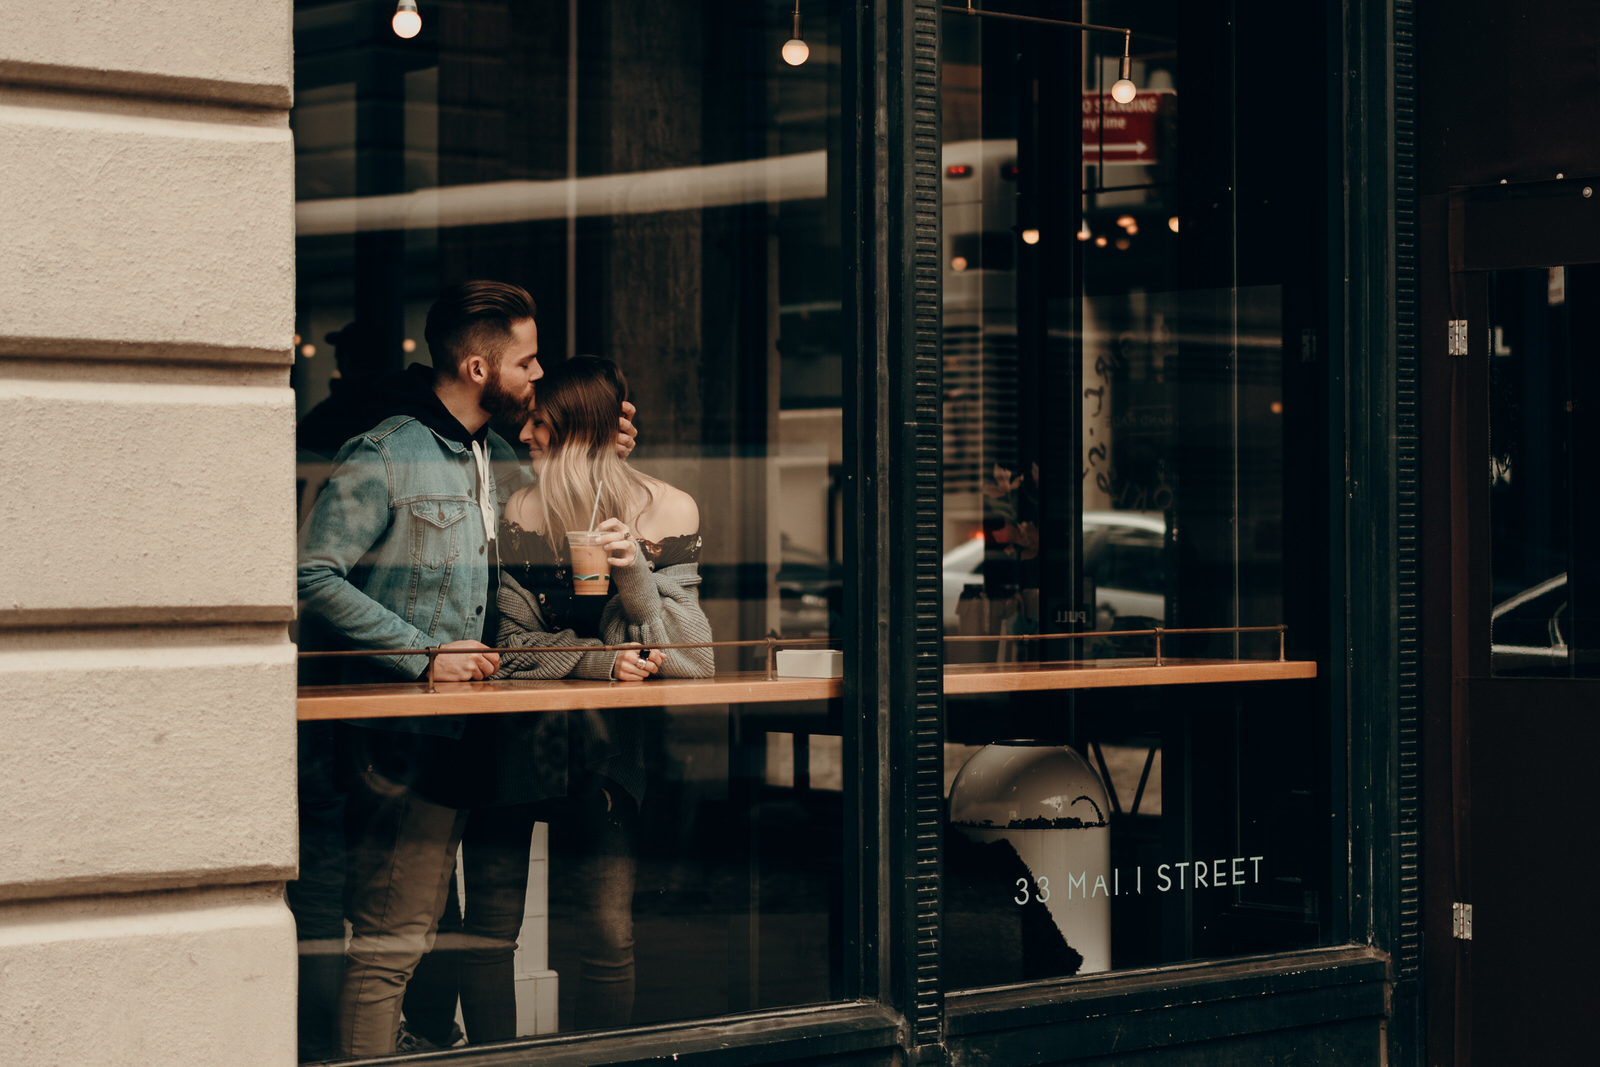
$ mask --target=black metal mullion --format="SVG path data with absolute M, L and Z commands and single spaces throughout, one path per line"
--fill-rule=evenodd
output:
M 861 178 L 856 240 L 862 267 L 854 290 L 860 303 L 853 332 L 860 347 L 859 414 L 873 416 L 856 431 L 863 453 L 858 541 L 876 567 L 863 567 L 855 612 L 862 654 L 860 696 L 877 698 L 875 747 L 882 763 L 862 768 L 861 778 L 879 789 L 877 886 L 882 898 L 877 993 L 906 1020 L 903 1040 L 909 1062 L 931 1062 L 943 1057 L 943 991 L 940 973 L 944 714 L 942 684 L 941 541 L 942 495 L 941 205 L 938 41 L 940 17 L 936 0 L 878 0 L 861 15 L 858 26 L 876 36 L 877 50 L 862 49 L 857 85 L 876 93 L 857 107 Z M 873 878 L 863 858 L 863 880 Z M 863 741 L 861 758 L 873 754 Z
M 880 999 L 905 1019 L 903 1042 L 912 1060 L 936 1059 L 942 1046 L 942 988 L 939 967 L 943 752 L 941 558 L 942 478 L 940 205 L 937 10 L 934 0 L 881 0 L 859 7 L 849 19 L 857 62 L 847 76 L 846 113 L 854 116 L 853 136 L 846 136 L 847 246 L 852 256 L 846 327 L 855 349 L 846 422 L 854 453 L 846 456 L 847 558 L 855 561 L 862 581 L 846 587 L 847 647 L 857 650 L 855 669 L 846 673 L 846 706 L 860 708 L 859 735 L 846 764 L 857 768 L 860 908 L 855 917 L 862 961 L 861 996 Z
M 872 119 L 883 93 L 883 75 L 877 59 L 885 21 L 881 4 L 850 5 L 842 19 L 841 109 L 846 123 L 841 139 L 843 289 L 841 334 L 846 340 L 843 404 L 843 558 L 853 562 L 859 581 L 844 583 L 842 637 L 846 660 L 843 685 L 842 759 L 848 774 L 846 809 L 850 816 L 844 861 L 845 892 L 855 894 L 855 906 L 844 908 L 844 956 L 856 997 L 884 1000 L 890 938 L 882 917 L 888 895 L 886 805 L 888 792 L 883 664 L 879 655 L 881 605 L 886 602 L 881 538 L 884 449 L 882 439 L 881 275 L 884 258 L 879 223 L 885 180 L 879 132 Z
M 890 6 L 885 50 L 888 188 L 885 196 L 886 310 L 890 316 L 885 350 L 888 391 L 888 480 L 881 490 L 888 509 L 890 600 L 885 644 L 891 750 L 890 813 L 891 926 L 894 938 L 890 996 L 906 1018 L 907 1057 L 914 1063 L 941 1058 L 945 1005 L 938 959 L 941 948 L 942 825 L 944 821 L 944 700 L 941 597 L 942 437 L 941 388 L 941 189 L 939 129 L 939 5 L 933 0 L 901 0 Z
M 1414 94 L 1402 90 L 1397 66 L 1409 66 L 1409 53 L 1397 54 L 1400 26 L 1397 0 L 1366 0 L 1345 7 L 1347 63 L 1344 157 L 1347 265 L 1345 363 L 1347 372 L 1345 549 L 1349 661 L 1345 665 L 1348 742 L 1347 795 L 1348 938 L 1392 954 L 1398 979 L 1416 942 L 1407 940 L 1402 900 L 1415 898 L 1403 884 L 1404 867 L 1415 851 L 1402 836 L 1405 796 L 1416 802 L 1415 759 L 1417 647 L 1415 641 L 1417 556 L 1401 554 L 1416 528 L 1415 288 L 1415 187 L 1410 119 L 1414 114 Z M 1401 1056 L 1415 1027 L 1411 1018 L 1402 1018 L 1390 1029 L 1391 1054 Z M 1403 252 L 1411 265 L 1404 294 L 1397 265 Z M 1414 780 L 1404 780 L 1402 760 L 1410 760 Z
M 1394 1052 L 1420 1049 L 1422 964 L 1422 644 L 1421 486 L 1422 470 L 1419 400 L 1419 289 L 1415 0 L 1394 0 L 1394 52 L 1396 347 L 1395 445 L 1397 472 L 1396 524 L 1398 657 L 1396 686 L 1398 787 L 1396 799 L 1398 828 L 1396 845 L 1397 919 L 1393 933 L 1398 1024 L 1394 1029 Z M 1397 1063 L 1421 1059 L 1413 1054 L 1396 1056 Z

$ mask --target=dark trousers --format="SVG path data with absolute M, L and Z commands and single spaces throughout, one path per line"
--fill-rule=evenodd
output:
M 298 1026 L 300 1060 L 325 1060 L 333 1055 L 333 1013 L 343 965 L 344 929 L 346 783 L 349 759 L 345 742 L 345 725 L 335 722 L 305 722 L 298 725 L 300 877 L 287 885 L 287 898 L 296 923 L 299 946 Z
M 438 1044 L 447 1044 L 458 995 L 469 1041 L 477 1044 L 517 1038 L 513 955 L 525 910 L 531 838 L 535 822 L 549 821 L 553 839 L 565 846 L 552 856 L 551 878 L 572 878 L 583 907 L 577 918 L 580 957 L 577 1024 L 580 1029 L 626 1026 L 631 1018 L 635 985 L 632 903 L 636 873 L 637 808 L 624 790 L 603 778 L 588 774 L 575 781 L 572 795 L 558 800 L 473 809 L 466 822 L 461 851 L 466 900 L 456 901 L 453 878 L 434 947 L 418 966 L 406 990 L 404 1012 L 410 1030 Z

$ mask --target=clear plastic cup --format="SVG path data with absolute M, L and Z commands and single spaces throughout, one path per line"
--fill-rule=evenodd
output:
M 609 591 L 609 561 L 606 550 L 601 546 L 602 530 L 568 531 L 566 535 L 569 549 L 573 583 L 574 595 L 606 595 Z

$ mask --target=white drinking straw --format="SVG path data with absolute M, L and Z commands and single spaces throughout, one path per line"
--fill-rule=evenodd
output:
M 598 507 L 603 486 L 603 481 L 597 483 L 597 490 L 589 526 L 590 531 L 595 529 L 595 520 L 598 514 Z

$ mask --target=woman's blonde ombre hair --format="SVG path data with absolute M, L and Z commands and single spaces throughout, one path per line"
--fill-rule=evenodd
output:
M 553 366 L 535 385 L 535 410 L 550 432 L 550 443 L 539 466 L 537 487 L 544 517 L 544 534 L 558 557 L 567 558 L 566 532 L 589 529 L 592 514 L 596 525 L 608 518 L 619 518 L 632 529 L 654 499 L 649 480 L 629 466 L 616 452 L 618 425 L 628 393 L 626 378 L 614 362 L 595 356 L 579 355 Z M 598 515 L 594 513 L 597 487 L 599 491 Z

